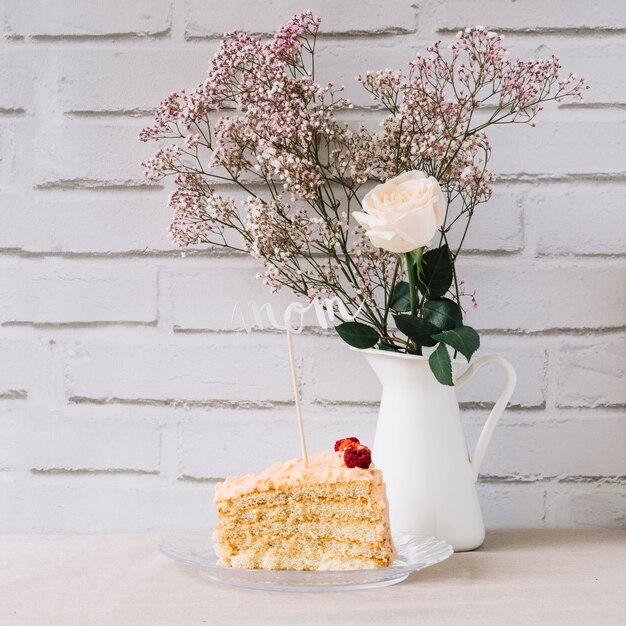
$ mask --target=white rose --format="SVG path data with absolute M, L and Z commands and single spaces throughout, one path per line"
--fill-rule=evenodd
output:
M 432 239 L 442 223 L 445 211 L 443 194 L 437 180 L 421 171 L 414 170 L 407 172 L 378 185 L 365 196 L 362 203 L 364 212 L 354 212 L 353 216 L 364 228 L 373 245 L 395 253 L 406 253 L 427 245 Z

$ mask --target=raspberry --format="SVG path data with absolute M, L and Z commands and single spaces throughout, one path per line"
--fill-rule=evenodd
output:
M 357 467 L 365 469 L 369 468 L 371 464 L 371 452 L 368 447 L 357 443 L 350 443 L 344 450 L 343 456 L 345 467 L 352 468 Z
M 348 438 L 343 438 L 335 442 L 334 447 L 335 452 L 339 452 L 344 450 L 347 446 L 353 443 L 358 444 L 360 443 L 359 439 L 355 437 L 346 437 Z

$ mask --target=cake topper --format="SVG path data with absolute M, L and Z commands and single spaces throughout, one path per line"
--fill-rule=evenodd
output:
M 308 304 L 296 301 L 289 304 L 282 315 L 282 323 L 278 321 L 271 304 L 267 302 L 260 306 L 251 301 L 242 305 L 239 301 L 235 305 L 231 318 L 231 324 L 235 326 L 238 317 L 243 329 L 249 334 L 255 328 L 262 330 L 268 327 L 286 331 L 288 352 L 295 403 L 302 455 L 304 466 L 308 468 L 308 458 L 300 398 L 299 382 L 296 369 L 292 334 L 301 334 L 305 325 L 305 316 L 308 312 L 313 311 L 316 322 L 323 329 L 328 329 L 336 317 L 342 321 L 354 321 L 363 307 L 362 302 L 353 315 L 337 296 L 330 298 L 324 298 L 316 297 Z

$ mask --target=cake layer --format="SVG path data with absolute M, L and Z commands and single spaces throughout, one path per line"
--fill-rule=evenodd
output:
M 268 535 L 260 536 L 234 536 L 224 535 L 219 537 L 220 555 L 231 555 L 241 550 L 251 550 L 273 548 L 280 548 L 286 551 L 306 551 L 323 549 L 343 553 L 351 557 L 359 557 L 363 556 L 384 558 L 389 555 L 390 545 L 389 541 L 375 542 L 370 543 L 353 540 L 337 539 L 320 537 L 312 538 L 303 536 L 297 534 L 273 536 Z
M 277 569 L 357 569 L 361 567 L 383 567 L 389 565 L 393 557 L 393 550 L 388 541 L 373 543 L 364 543 L 352 541 L 328 539 L 310 539 L 297 535 L 274 537 L 268 536 L 239 538 L 233 537 L 231 542 L 228 537 L 221 537 L 217 544 L 221 565 L 239 567 Z M 282 565 L 269 565 L 272 561 L 295 559 L 307 565 L 306 567 L 289 567 Z
M 377 509 L 367 506 L 367 501 L 363 499 L 332 499 L 322 500 L 311 498 L 307 500 L 288 500 L 283 503 L 274 504 L 274 501 L 269 502 L 264 506 L 252 506 L 240 507 L 239 502 L 234 502 L 232 506 L 225 510 L 219 518 L 229 523 L 237 522 L 291 520 L 311 520 L 317 518 L 334 518 L 340 521 L 351 519 L 362 519 L 377 522 L 384 519 L 383 513 Z
M 216 529 L 217 538 L 225 537 L 234 538 L 238 541 L 253 540 L 265 535 L 271 535 L 276 537 L 298 535 L 304 538 L 327 540 L 328 539 L 347 540 L 355 542 L 377 542 L 384 541 L 387 533 L 384 524 L 373 524 L 366 520 L 352 520 L 340 523 L 331 518 L 289 521 L 285 519 L 271 522 L 255 522 L 244 524 L 220 524 Z
M 342 499 L 361 499 L 364 507 L 368 506 L 371 493 L 369 484 L 364 482 L 342 482 L 329 484 L 319 483 L 292 486 L 287 488 L 267 490 L 248 494 L 235 499 L 216 499 L 216 503 L 219 513 L 228 513 L 235 509 L 242 510 L 247 508 L 285 504 L 296 501 L 322 501 L 326 500 L 335 501 Z M 383 510 L 375 500 L 376 509 Z
M 239 568 L 252 569 L 328 571 L 340 571 L 378 568 L 387 566 L 387 562 L 372 558 L 346 558 L 339 555 L 334 556 L 322 551 L 316 553 L 306 554 L 299 553 L 289 554 L 269 549 L 261 553 L 249 552 L 240 552 L 226 565 Z

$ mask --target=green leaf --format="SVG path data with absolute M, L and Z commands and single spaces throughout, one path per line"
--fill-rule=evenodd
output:
M 439 248 L 429 250 L 422 256 L 423 277 L 418 278 L 418 286 L 421 292 L 425 294 L 428 299 L 435 299 L 440 298 L 446 294 L 452 284 L 453 274 L 453 269 L 448 246 L 444 245 Z
M 409 297 L 410 287 L 408 283 L 404 281 L 400 281 L 395 285 L 391 296 L 389 305 L 391 309 L 400 312 L 405 312 L 410 311 L 410 299 Z
M 452 375 L 452 369 L 450 356 L 445 345 L 440 342 L 435 351 L 432 352 L 429 358 L 429 362 L 431 370 L 439 382 L 444 385 L 453 386 L 454 383 Z
M 450 346 L 464 355 L 468 362 L 473 354 L 480 347 L 480 339 L 478 333 L 472 328 L 468 326 L 461 326 L 452 330 L 448 330 L 433 336 L 436 339 Z
M 437 344 L 432 338 L 432 335 L 440 331 L 437 327 L 425 320 L 412 315 L 394 315 L 394 319 L 396 323 L 397 328 L 417 345 L 431 347 Z
M 356 348 L 363 349 L 371 348 L 379 341 L 380 337 L 378 333 L 372 327 L 362 323 L 356 322 L 345 322 L 334 327 L 343 340 L 350 345 Z
M 423 314 L 424 318 L 442 330 L 450 330 L 461 326 L 463 322 L 462 311 L 458 304 L 449 299 L 443 298 L 435 300 L 426 300 L 423 307 Z

